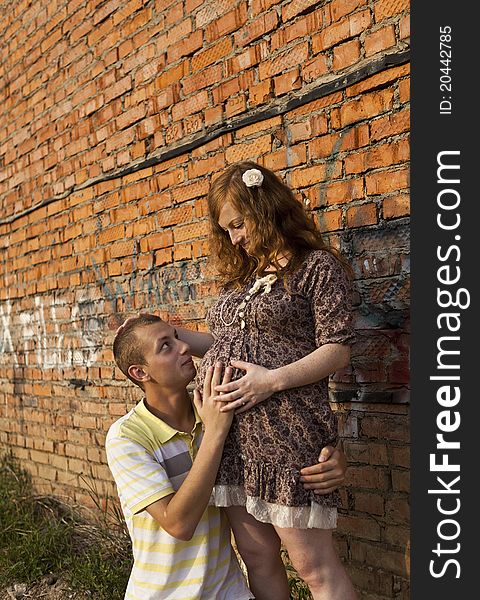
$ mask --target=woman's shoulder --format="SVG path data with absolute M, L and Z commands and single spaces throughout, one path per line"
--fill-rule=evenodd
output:
M 305 257 L 301 266 L 306 269 L 319 268 L 343 268 L 340 259 L 331 251 L 327 249 L 319 249 L 310 251 Z
M 333 278 L 336 279 L 339 277 L 343 279 L 345 276 L 345 269 L 339 258 L 333 253 L 326 249 L 320 249 L 318 250 L 313 250 L 306 255 L 296 272 L 294 278 L 300 292 L 300 290 L 329 281 Z

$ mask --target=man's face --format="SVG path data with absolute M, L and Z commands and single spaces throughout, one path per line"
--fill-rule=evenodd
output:
M 185 343 L 178 339 L 176 330 L 170 325 L 164 322 L 159 322 L 148 326 L 139 328 L 136 334 L 143 347 L 145 364 L 140 366 L 148 377 L 147 381 L 156 383 L 173 392 L 182 390 L 192 380 L 196 373 L 189 346 Z

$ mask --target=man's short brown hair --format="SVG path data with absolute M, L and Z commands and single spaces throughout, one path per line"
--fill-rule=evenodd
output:
M 144 348 L 136 333 L 139 328 L 148 326 L 156 323 L 163 322 L 161 318 L 155 315 L 149 314 L 143 314 L 128 321 L 117 333 L 113 343 L 113 351 L 115 362 L 124 375 L 143 390 L 143 385 L 139 382 L 131 377 L 128 372 L 129 367 L 136 364 L 145 364 Z

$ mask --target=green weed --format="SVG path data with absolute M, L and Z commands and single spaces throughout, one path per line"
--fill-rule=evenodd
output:
M 286 550 L 282 548 L 281 555 L 287 572 L 290 595 L 290 600 L 314 600 L 308 588 L 301 578 L 298 575 L 291 563 Z
M 4 586 L 19 583 L 31 584 L 45 575 L 52 574 L 62 577 L 72 588 L 98 600 L 119 600 L 123 599 L 132 563 L 130 541 L 124 530 L 109 522 L 106 514 L 97 524 L 86 523 L 74 509 L 51 497 L 39 496 L 34 493 L 29 473 L 20 467 L 11 454 L 0 456 L 0 585 Z

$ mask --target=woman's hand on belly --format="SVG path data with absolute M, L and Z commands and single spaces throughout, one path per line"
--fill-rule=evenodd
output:
M 275 382 L 274 371 L 261 366 L 243 361 L 231 361 L 231 366 L 246 372 L 241 378 L 227 384 L 218 385 L 215 389 L 220 394 L 213 399 L 227 404 L 220 410 L 225 411 L 235 410 L 237 414 L 243 413 L 263 401 L 267 399 L 276 391 Z

